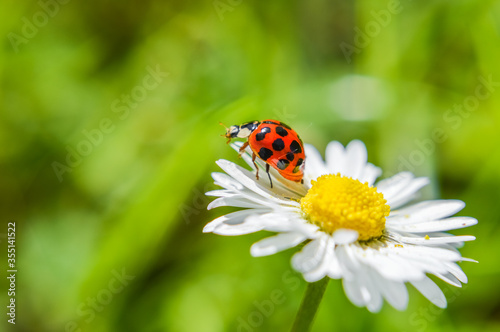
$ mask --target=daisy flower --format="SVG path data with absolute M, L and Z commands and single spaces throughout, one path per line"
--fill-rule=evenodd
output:
M 217 164 L 225 173 L 216 172 L 212 174 L 215 184 L 223 188 L 205 193 L 218 198 L 209 204 L 208 209 L 224 206 L 244 208 L 215 219 L 204 227 L 203 232 L 229 236 L 243 235 L 263 230 L 278 233 L 253 244 L 250 251 L 252 256 L 271 255 L 305 243 L 301 250 L 293 255 L 291 263 L 294 269 L 302 274 L 306 281 L 312 283 L 327 277 L 342 280 L 344 291 L 353 304 L 377 313 L 381 308 L 384 299 L 398 310 L 405 310 L 409 301 L 406 283 L 410 283 L 431 302 L 442 309 L 448 305 L 443 292 L 427 275 L 433 275 L 456 287 L 461 287 L 462 283 L 467 283 L 467 277 L 456 262 L 473 260 L 462 257 L 458 250 L 464 242 L 474 240 L 473 235 L 454 236 L 446 231 L 475 225 L 477 220 L 470 217 L 452 217 L 465 207 L 465 203 L 459 200 L 430 200 L 407 205 L 429 181 L 426 177 L 415 177 L 411 172 L 403 172 L 375 183 L 382 170 L 368 162 L 366 146 L 360 140 L 354 140 L 345 147 L 335 141 L 327 145 L 325 162 L 313 146 L 305 144 L 306 161 L 303 184 L 288 181 L 271 168 L 272 188 L 266 176 L 256 180 L 254 167 L 248 150 L 242 157 L 252 169 L 252 172 L 226 160 L 217 160 Z M 238 151 L 242 143 L 236 143 L 231 146 Z M 266 165 L 259 160 L 261 169 Z

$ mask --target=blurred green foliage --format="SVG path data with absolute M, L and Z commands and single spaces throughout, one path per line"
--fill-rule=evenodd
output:
M 500 82 L 500 2 L 487 0 L 431 1 L 274 1 L 254 3 L 243 1 L 79 1 L 3 2 L 0 6 L 0 28 L 4 41 L 0 57 L 1 78 L 0 171 L 2 225 L 0 246 L 5 254 L 7 221 L 17 221 L 17 319 L 15 327 L 1 319 L 1 330 L 24 331 L 286 331 L 290 327 L 305 288 L 305 282 L 290 269 L 289 260 L 296 248 L 270 257 L 251 258 L 248 247 L 266 234 L 256 234 L 234 238 L 202 234 L 204 224 L 230 209 L 205 210 L 209 200 L 202 193 L 214 188 L 209 172 L 218 171 L 214 161 L 221 158 L 237 161 L 236 153 L 225 144 L 219 120 L 228 125 L 255 119 L 276 118 L 290 124 L 304 140 L 323 151 L 330 139 L 345 143 L 357 138 L 367 143 L 370 161 L 384 168 L 386 177 L 404 168 L 433 179 L 433 187 L 424 192 L 423 198 L 458 198 L 468 203 L 462 214 L 479 218 L 479 226 L 454 233 L 472 233 L 479 239 L 463 248 L 462 255 L 479 260 L 480 264 L 462 263 L 471 283 L 461 290 L 440 282 L 449 299 L 449 309 L 439 311 L 412 288 L 408 311 L 398 312 L 385 303 L 382 313 L 374 315 L 349 303 L 339 281 L 331 281 L 312 331 L 500 331 L 500 266 L 498 259 L 500 176 L 500 84 L 492 84 L 487 96 L 478 100 L 477 89 L 485 96 L 487 90 L 481 80 Z M 7 282 L 1 278 L 1 301 L 5 311 Z M 162 72 L 154 79 L 150 71 Z

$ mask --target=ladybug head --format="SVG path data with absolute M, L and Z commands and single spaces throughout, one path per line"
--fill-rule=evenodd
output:
M 237 138 L 240 131 L 240 126 L 234 125 L 229 127 L 229 128 L 225 126 L 221 121 L 219 124 L 225 127 L 226 131 L 226 133 L 220 136 L 226 137 L 227 139 L 227 143 L 229 144 L 232 138 Z
M 226 129 L 226 135 L 224 135 L 228 138 L 234 138 L 241 137 L 240 134 L 240 126 L 236 125 L 233 125 Z
M 227 138 L 229 143 L 232 138 L 245 138 L 249 137 L 252 132 L 257 128 L 260 123 L 259 121 L 253 121 L 240 125 L 241 126 L 235 125 L 229 127 L 229 128 L 225 127 L 222 123 L 219 124 L 223 125 L 226 129 L 226 134 L 221 136 L 223 136 Z
M 238 134 L 240 130 L 240 126 L 232 125 L 234 126 L 226 127 L 221 121 L 219 124 L 225 127 L 226 131 L 226 133 L 220 136 L 222 136 L 228 138 L 230 141 L 230 139 L 238 137 Z

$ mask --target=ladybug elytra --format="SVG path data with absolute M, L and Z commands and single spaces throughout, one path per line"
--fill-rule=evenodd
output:
M 271 182 L 272 188 L 272 181 L 269 172 L 270 166 L 275 169 L 285 178 L 292 181 L 303 183 L 303 179 L 305 162 L 305 155 L 302 141 L 296 132 L 284 123 L 276 120 L 265 120 L 248 122 L 241 125 L 234 125 L 228 128 L 224 136 L 228 139 L 227 144 L 234 138 L 248 138 L 239 150 L 240 157 L 248 145 L 253 152 L 252 157 L 253 164 L 256 168 L 256 178 L 259 179 L 258 173 L 259 169 L 254 159 L 258 157 L 266 163 L 266 171 Z

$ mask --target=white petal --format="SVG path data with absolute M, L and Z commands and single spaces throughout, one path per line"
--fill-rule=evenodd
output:
M 328 173 L 333 174 L 341 173 L 343 175 L 345 171 L 346 157 L 346 153 L 344 147 L 340 142 L 336 141 L 332 141 L 327 145 L 326 150 L 325 156 L 326 164 L 328 169 Z
M 427 178 L 414 178 L 413 174 L 409 172 L 401 172 L 388 179 L 383 180 L 376 184 L 377 190 L 383 193 L 384 197 L 387 201 L 391 209 L 395 209 L 408 202 L 413 199 L 417 191 L 430 182 Z
M 403 282 L 399 282 L 386 279 L 379 275 L 374 273 L 374 279 L 380 291 L 385 299 L 396 309 L 401 311 L 406 309 L 409 300 L 407 288 Z
M 428 257 L 441 260 L 442 261 L 457 261 L 461 259 L 460 253 L 450 250 L 437 247 L 415 246 L 411 245 L 407 245 L 402 248 L 396 247 L 392 248 L 391 251 L 396 252 L 401 255 L 412 255 L 416 257 Z
M 245 198 L 235 196 L 231 197 L 222 197 L 218 198 L 208 204 L 207 208 L 208 210 L 213 209 L 218 207 L 227 206 L 237 207 L 248 208 L 256 208 L 263 207 L 261 206 L 263 205 L 252 202 Z
M 244 187 L 243 189 L 235 191 L 229 190 L 223 190 L 208 192 L 211 196 L 218 196 L 227 199 L 221 200 L 217 203 L 213 203 L 213 205 L 209 205 L 209 208 L 213 208 L 219 206 L 224 206 L 218 204 L 226 204 L 227 206 L 244 207 L 267 207 L 271 209 L 279 209 L 298 208 L 301 204 L 297 202 L 292 200 L 287 200 L 283 199 L 278 202 L 270 200 L 249 189 Z M 235 205 L 231 205 L 231 203 L 225 203 L 228 202 L 233 202 L 233 199 Z
M 470 241 L 475 240 L 474 236 L 463 235 L 461 236 L 439 237 L 430 237 L 427 239 L 424 237 L 416 237 L 400 236 L 399 239 L 402 242 L 410 244 L 425 245 L 429 245 L 444 244 L 456 242 Z
M 332 278 L 333 279 L 340 279 L 344 275 L 344 271 L 343 271 L 336 254 L 335 249 L 333 249 L 332 252 L 330 259 L 329 258 L 327 273 L 328 277 Z
M 409 224 L 399 224 L 391 222 L 387 227 L 401 231 L 407 232 L 418 233 L 426 233 L 458 229 L 471 226 L 477 224 L 477 219 L 469 217 L 453 217 L 439 220 L 424 222 Z
M 411 181 L 404 189 L 399 192 L 393 197 L 391 199 L 387 199 L 387 204 L 392 208 L 390 209 L 395 209 L 407 203 L 413 199 L 418 191 L 423 187 L 430 183 L 429 179 L 424 177 L 419 177 L 421 178 L 416 178 Z
M 251 248 L 251 255 L 255 257 L 271 255 L 284 250 L 288 249 L 297 245 L 307 239 L 302 233 L 288 232 L 290 233 L 281 233 L 275 236 L 269 237 L 262 240 L 253 244 Z
M 326 166 L 323 160 L 321 155 L 315 147 L 308 144 L 304 144 L 304 149 L 306 157 L 305 171 L 305 177 L 311 180 L 315 179 L 320 176 L 328 173 Z
M 427 277 L 423 279 L 418 281 L 411 281 L 411 284 L 431 302 L 435 305 L 441 308 L 447 308 L 447 303 L 446 298 L 440 288 L 430 279 Z
M 297 232 L 302 234 L 308 238 L 315 238 L 318 226 L 307 223 L 301 218 L 299 214 L 294 211 L 289 211 L 283 210 L 276 212 L 270 212 L 258 215 L 251 216 L 247 218 L 247 221 L 254 223 L 258 223 L 263 224 L 265 230 L 273 232 Z
M 333 237 L 334 242 L 338 245 L 349 244 L 357 240 L 358 238 L 358 232 L 354 230 L 346 229 L 338 229 L 338 230 L 334 232 Z
M 367 304 L 367 309 L 372 313 L 379 313 L 383 305 L 383 299 L 381 295 L 378 291 L 372 291 L 372 293 L 370 293 L 371 298 L 369 302 Z
M 462 284 L 460 282 L 453 274 L 449 273 L 444 274 L 436 273 L 435 275 L 442 280 L 448 283 L 453 286 L 461 288 L 462 286 Z
M 365 307 L 368 302 L 370 298 L 370 296 L 368 292 L 362 292 L 360 287 L 356 281 L 352 280 L 343 279 L 342 282 L 345 294 L 353 304 L 359 307 Z
M 264 226 L 262 224 L 258 224 L 246 222 L 234 225 L 223 223 L 216 227 L 213 233 L 216 234 L 228 236 L 235 236 L 248 234 L 263 230 Z
M 372 312 L 377 312 L 381 309 L 383 302 L 381 294 L 373 279 L 373 274 L 378 273 L 362 263 L 359 263 L 355 254 L 353 254 L 352 250 L 355 245 L 339 246 L 336 251 L 339 262 L 343 270 L 345 286 L 346 293 L 353 303 L 360 306 L 366 305 L 368 310 Z
M 453 250 L 459 252 L 457 249 L 463 247 L 465 243 L 461 241 L 455 241 L 457 242 L 453 242 L 445 244 L 440 244 L 439 247 L 444 248 L 451 250 Z M 445 232 L 430 232 L 427 234 L 425 234 L 432 238 L 433 237 L 445 237 L 443 238 L 450 237 L 456 237 L 454 236 L 456 235 Z M 409 233 L 407 233 L 403 235 L 405 235 L 422 236 L 424 234 Z
M 391 254 L 387 251 L 379 252 L 375 250 L 366 249 L 366 257 L 360 257 L 364 263 L 370 266 L 386 279 L 390 279 L 396 281 L 409 281 L 407 280 L 422 278 L 424 274 L 421 269 L 414 266 L 411 262 L 401 257 L 397 254 Z
M 370 163 L 367 163 L 361 174 L 358 179 L 361 183 L 363 183 L 367 182 L 369 186 L 372 186 L 377 178 L 382 174 L 382 172 L 381 168 L 377 167 Z
M 464 242 L 455 242 L 457 243 L 443 244 L 439 245 L 439 248 L 441 248 L 457 252 L 457 253 L 461 252 L 457 249 L 459 248 L 458 244 L 464 245 Z M 432 233 L 434 237 L 435 235 L 436 237 L 436 233 Z
M 444 262 L 428 257 L 416 257 L 412 256 L 412 257 L 407 256 L 404 258 L 411 260 L 411 264 L 416 268 L 421 270 L 423 272 L 433 274 L 441 274 L 446 273 L 446 268 L 443 263 Z M 418 277 L 420 278 L 414 278 L 408 279 L 408 281 L 421 279 L 423 276 Z
M 432 200 L 428 201 L 425 201 L 412 205 L 396 211 L 391 211 L 391 215 L 388 219 L 388 222 L 396 221 L 402 223 L 414 223 L 437 220 L 454 215 L 465 207 L 465 203 L 459 200 Z
M 335 253 L 341 268 L 344 274 L 344 277 L 350 280 L 354 280 L 357 278 L 357 274 L 362 265 L 359 261 L 358 255 L 354 253 L 357 247 L 354 243 L 353 245 L 343 245 L 335 247 Z
M 234 196 L 235 195 L 234 191 L 229 190 L 217 189 L 219 190 L 214 190 L 206 192 L 205 195 L 208 196 L 223 197 L 227 197 Z
M 242 184 L 226 174 L 218 172 L 214 172 L 212 173 L 212 177 L 214 180 L 216 185 L 218 185 L 224 188 L 229 189 L 235 191 L 242 190 L 243 188 Z
M 250 210 L 244 210 L 238 211 L 224 215 L 215 219 L 207 224 L 203 229 L 204 233 L 212 232 L 220 225 L 225 222 L 236 224 L 241 223 L 250 215 L 264 212 L 265 210 L 248 209 Z
M 326 241 L 326 245 L 324 249 L 322 254 L 317 257 L 319 263 L 316 267 L 311 269 L 308 271 L 303 273 L 304 279 L 309 282 L 315 282 L 320 280 L 327 276 L 330 271 L 330 265 L 334 256 L 334 252 L 335 244 L 332 238 L 328 237 Z
M 346 150 L 346 158 L 344 166 L 344 171 L 342 175 L 358 180 L 367 163 L 367 151 L 364 143 L 358 140 L 353 140 L 347 145 Z
M 325 236 L 313 240 L 305 245 L 301 251 L 295 254 L 292 258 L 292 265 L 294 269 L 300 272 L 305 273 L 315 269 L 322 263 L 325 251 L 329 241 L 329 237 Z
M 449 262 L 447 263 L 445 263 L 445 265 L 448 269 L 450 273 L 456 277 L 459 281 L 463 283 L 467 283 L 468 281 L 468 279 L 466 275 L 462 270 L 458 264 Z
M 373 274 L 378 272 L 372 270 L 367 267 L 361 266 L 363 268 L 359 272 L 362 279 L 362 287 L 361 291 L 368 293 L 370 298 L 367 304 L 367 308 L 370 312 L 375 313 L 379 312 L 381 310 L 383 303 L 383 299 L 379 287 L 375 283 L 373 279 Z
M 357 260 L 377 271 L 383 278 L 399 282 L 405 282 L 411 280 L 418 280 L 425 277 L 425 273 L 442 274 L 447 274 L 450 269 L 445 263 L 461 260 L 460 254 L 454 251 L 435 247 L 425 247 L 409 245 L 396 244 L 388 242 L 385 247 L 371 248 L 364 248 L 354 245 L 350 246 L 350 250 L 356 258 L 350 260 Z M 345 262 L 345 257 L 339 253 L 339 257 Z M 350 269 L 356 269 L 351 267 Z
M 383 193 L 385 199 L 392 198 L 399 192 L 405 188 L 410 182 L 414 177 L 412 173 L 408 172 L 401 172 L 391 177 L 380 181 L 376 185 L 378 191 Z
M 460 260 L 460 262 L 466 261 L 468 262 L 479 263 L 478 261 L 473 259 L 462 257 Z

